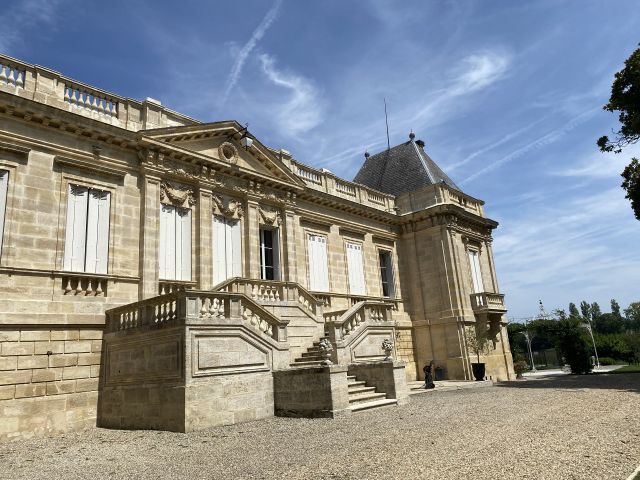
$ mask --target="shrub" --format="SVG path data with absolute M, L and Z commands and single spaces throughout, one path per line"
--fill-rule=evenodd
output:
M 514 369 L 517 376 L 519 377 L 525 372 L 530 369 L 527 363 L 523 361 L 517 361 L 514 365 Z
M 579 321 L 571 318 L 566 318 L 559 321 L 559 347 L 571 369 L 572 374 L 588 374 L 592 369 L 590 348 L 585 335 L 585 330 Z

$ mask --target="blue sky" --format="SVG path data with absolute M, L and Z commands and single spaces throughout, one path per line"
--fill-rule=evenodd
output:
M 639 42 L 640 9 L 635 1 L 417 1 L 329 0 L 320 2 L 285 0 L 220 2 L 200 1 L 137 1 L 26 0 L 3 3 L 0 51 L 29 62 L 39 64 L 115 93 L 139 99 L 154 97 L 173 109 L 205 121 L 233 119 L 250 124 L 251 131 L 267 145 L 289 149 L 299 161 L 329 169 L 346 178 L 352 178 L 362 161 L 365 148 L 374 154 L 386 144 L 383 99 L 388 99 L 391 144 L 403 142 L 411 129 L 426 142 L 428 154 L 469 194 L 485 200 L 487 214 L 501 223 L 493 238 L 500 285 L 513 318 L 536 314 L 538 298 L 543 300 L 548 310 L 583 300 L 598 301 L 605 311 L 613 296 L 624 306 L 640 299 L 640 222 L 635 220 L 620 187 L 620 172 L 632 153 L 640 156 L 640 145 L 619 156 L 599 154 L 594 141 L 617 126 L 616 116 L 600 109 L 608 98 L 613 75 Z

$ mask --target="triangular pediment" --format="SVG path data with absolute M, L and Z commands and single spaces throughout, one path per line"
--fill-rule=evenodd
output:
M 223 121 L 189 126 L 180 126 L 139 131 L 143 140 L 150 141 L 167 149 L 178 151 L 182 153 L 191 153 L 198 158 L 207 159 L 221 168 L 227 170 L 234 170 L 241 174 L 253 173 L 263 177 L 268 177 L 283 183 L 304 187 L 305 183 L 290 171 L 277 152 L 267 147 L 249 133 L 254 143 L 248 151 L 241 144 L 240 139 L 245 130 L 237 121 Z

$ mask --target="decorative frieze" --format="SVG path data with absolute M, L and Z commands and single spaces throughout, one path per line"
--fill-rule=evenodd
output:
M 241 185 L 237 185 L 233 187 L 234 190 L 245 194 L 254 196 L 266 201 L 281 205 L 287 205 L 291 206 L 296 204 L 296 193 L 290 191 L 284 192 L 268 188 L 264 188 L 261 183 L 250 180 L 246 186 Z
M 238 219 L 242 217 L 244 213 L 244 209 L 240 200 L 222 195 L 212 195 L 213 205 L 213 213 L 219 215 L 229 218 L 234 218 Z
M 192 207 L 196 202 L 193 188 L 166 181 L 162 181 L 160 185 L 161 186 L 160 193 L 160 199 L 162 203 L 175 206 L 188 208 Z
M 273 208 L 258 206 L 258 210 L 260 215 L 261 221 L 266 224 L 272 226 L 279 226 L 282 220 L 281 215 L 279 210 Z

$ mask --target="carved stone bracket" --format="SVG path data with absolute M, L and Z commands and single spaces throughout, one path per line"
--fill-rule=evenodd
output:
M 279 210 L 266 207 L 258 206 L 258 210 L 261 218 L 264 223 L 271 226 L 279 226 L 282 220 L 281 215 Z
M 288 191 L 284 192 L 272 189 L 264 189 L 261 183 L 250 180 L 247 186 L 233 186 L 234 190 L 248 195 L 252 195 L 266 201 L 281 205 L 292 206 L 296 204 L 296 193 Z
M 240 200 L 219 195 L 212 195 L 213 205 L 213 213 L 215 214 L 224 216 L 228 218 L 236 218 L 238 219 L 242 217 L 244 213 L 244 209 Z
M 196 202 L 193 188 L 181 185 L 170 183 L 172 182 L 162 181 L 160 185 L 160 198 L 162 203 L 175 206 L 188 208 L 196 204 Z

